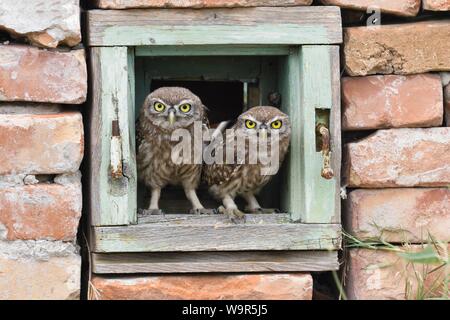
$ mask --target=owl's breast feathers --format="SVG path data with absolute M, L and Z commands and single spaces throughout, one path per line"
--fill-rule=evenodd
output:
M 256 192 L 269 182 L 272 176 L 263 175 L 261 169 L 265 166 L 260 163 L 253 164 L 249 164 L 249 148 L 245 147 L 245 158 L 240 163 L 230 164 L 219 164 L 215 163 L 210 165 L 206 165 L 203 171 L 203 179 L 208 186 L 211 187 L 212 192 L 219 196 L 224 193 L 235 194 L 246 192 Z M 279 166 L 282 163 L 287 153 L 290 141 L 290 136 L 284 136 L 279 141 Z M 223 150 L 227 150 L 226 146 L 227 142 L 226 141 L 218 147 Z M 234 160 L 237 160 L 237 146 L 233 149 L 234 155 Z M 268 150 L 272 147 L 268 144 Z
M 172 161 L 172 151 L 174 146 L 180 142 L 171 140 L 171 133 L 166 132 L 148 122 L 144 123 L 140 122 L 136 132 L 137 142 L 137 164 L 139 173 L 138 176 L 144 183 L 153 187 L 163 187 L 168 184 L 176 185 L 181 184 L 186 185 L 190 185 L 195 188 L 199 185 L 201 174 L 201 164 L 177 164 Z

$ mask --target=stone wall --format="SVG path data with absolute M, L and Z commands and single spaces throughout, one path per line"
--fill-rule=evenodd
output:
M 50 1 L 36 0 L 22 1 L 2 0 L 0 6 L 0 193 L 0 299 L 80 299 L 81 260 L 76 242 L 77 232 L 82 209 L 82 192 L 80 167 L 84 150 L 83 123 L 79 105 L 86 101 L 87 87 L 87 75 L 85 53 L 81 45 L 79 0 L 58 0 Z

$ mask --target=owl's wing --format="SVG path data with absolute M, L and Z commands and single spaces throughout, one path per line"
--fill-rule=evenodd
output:
M 211 164 L 213 165 L 208 165 L 204 171 L 204 180 L 208 186 L 219 185 L 231 180 L 238 172 L 242 165 L 238 164 Z
M 141 129 L 140 123 L 140 119 L 138 118 L 135 123 L 136 139 L 136 148 L 138 149 L 140 145 L 143 140 L 143 133 Z
M 226 164 L 228 163 L 214 163 L 210 165 L 205 165 L 204 176 L 204 180 L 209 186 L 216 185 L 220 185 L 232 179 L 239 171 L 243 164 L 245 160 L 242 160 L 242 163 Z M 226 148 L 227 142 L 225 138 L 216 148 L 216 152 L 221 152 L 224 156 L 224 162 L 226 158 Z M 226 127 L 226 123 L 222 129 L 218 128 L 220 130 L 224 131 Z M 236 156 L 236 146 L 233 151 Z M 216 130 L 214 134 L 218 133 Z
M 210 125 L 208 117 L 206 113 L 205 111 L 205 113 L 202 120 L 204 126 L 209 129 L 210 127 Z M 204 108 L 207 110 L 208 110 L 205 106 Z

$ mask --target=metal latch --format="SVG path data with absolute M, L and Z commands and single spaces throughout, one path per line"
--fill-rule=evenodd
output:
M 123 177 L 122 158 L 122 146 L 120 132 L 119 124 L 118 120 L 112 120 L 112 131 L 111 146 L 110 150 L 111 172 L 112 177 L 116 179 Z
M 321 146 L 321 150 L 323 157 L 323 164 L 321 172 L 321 176 L 326 179 L 332 179 L 334 176 L 334 172 L 331 166 L 330 143 L 330 133 L 328 128 L 324 124 L 320 123 L 316 125 L 316 131 L 320 136 Z

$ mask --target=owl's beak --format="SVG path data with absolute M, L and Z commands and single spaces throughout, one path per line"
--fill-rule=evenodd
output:
M 265 129 L 260 129 L 259 132 L 260 137 L 263 139 L 267 139 L 267 129 L 263 128 Z
M 258 134 L 259 132 L 259 137 L 263 139 L 266 139 L 268 134 L 267 127 L 265 124 L 263 124 L 259 127 Z
M 174 124 L 176 120 L 175 116 L 175 112 L 173 110 L 169 110 L 168 120 L 170 125 L 173 125 Z

